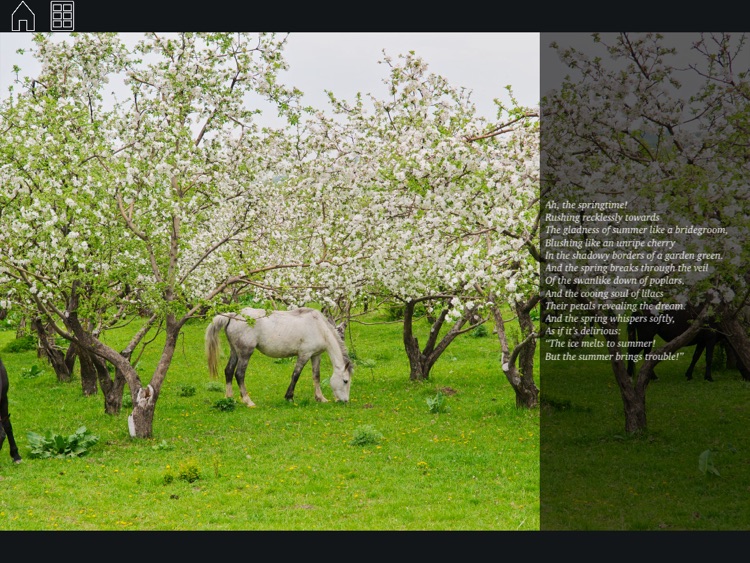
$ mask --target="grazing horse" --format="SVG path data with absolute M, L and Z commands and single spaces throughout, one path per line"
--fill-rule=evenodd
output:
M 245 373 L 250 357 L 256 349 L 268 357 L 279 358 L 296 356 L 297 360 L 285 398 L 293 401 L 294 390 L 301 371 L 307 362 L 311 361 L 316 401 L 327 402 L 320 388 L 320 362 L 322 353 L 327 351 L 333 366 L 333 374 L 330 379 L 330 385 L 337 401 L 348 402 L 353 369 L 342 336 L 321 312 L 310 308 L 301 308 L 289 311 L 274 311 L 269 313 L 261 309 L 246 308 L 241 310 L 241 314 L 231 313 L 220 314 L 214 317 L 205 334 L 205 347 L 210 375 L 216 379 L 219 350 L 218 339 L 220 331 L 224 329 L 231 351 L 230 357 L 225 369 L 226 397 L 232 397 L 232 379 L 236 378 L 243 402 L 249 407 L 256 406 L 249 397 L 244 383 Z
M 646 313 L 650 318 L 646 320 L 631 321 L 628 326 L 628 337 L 631 343 L 628 350 L 629 355 L 650 352 L 653 346 L 653 340 L 658 335 L 666 342 L 670 341 L 687 331 L 695 316 L 684 310 L 679 310 L 668 314 L 673 318 L 674 322 L 670 324 L 657 322 L 656 317 L 651 313 Z M 701 328 L 695 337 L 686 346 L 695 346 L 695 350 L 690 364 L 685 374 L 688 380 L 692 379 L 693 371 L 704 350 L 706 351 L 706 367 L 704 375 L 704 380 L 713 381 L 711 373 L 714 349 L 717 344 L 725 338 L 716 330 L 716 326 L 710 322 Z M 635 361 L 629 357 L 627 370 L 630 376 L 634 375 Z M 649 342 L 649 345 L 643 345 L 631 344 L 636 341 L 641 342 Z M 652 380 L 657 380 L 656 374 L 653 374 Z
M 22 461 L 15 440 L 8 410 L 8 393 L 9 381 L 6 369 L 0 358 L 0 448 L 1 450 L 7 434 L 10 450 L 10 455 L 14 462 L 18 463 Z

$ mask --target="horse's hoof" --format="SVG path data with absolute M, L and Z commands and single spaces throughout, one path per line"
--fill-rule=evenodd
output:
M 711 382 L 715 381 L 714 380 L 712 377 L 706 377 L 705 380 Z
M 12 461 L 16 464 L 20 464 L 23 461 L 22 458 L 17 458 L 19 459 L 15 459 Z

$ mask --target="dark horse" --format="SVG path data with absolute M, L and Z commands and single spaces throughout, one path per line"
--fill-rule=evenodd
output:
M 628 360 L 628 374 L 632 377 L 635 372 L 635 362 L 631 357 L 642 352 L 648 354 L 653 347 L 654 339 L 658 335 L 666 342 L 673 340 L 690 328 L 690 323 L 697 317 L 685 309 L 664 314 L 672 317 L 674 322 L 670 324 L 657 321 L 658 317 L 649 312 L 644 313 L 648 320 L 631 322 L 628 326 L 628 338 L 631 343 L 628 347 L 628 352 L 631 356 Z M 693 371 L 704 350 L 706 351 L 706 371 L 703 377 L 707 381 L 713 381 L 711 374 L 711 364 L 713 363 L 714 347 L 725 338 L 718 332 L 716 323 L 708 322 L 686 346 L 695 346 L 692 359 L 685 374 L 686 379 L 693 379 Z M 656 374 L 652 374 L 652 379 L 657 379 Z
M 629 355 L 637 355 L 642 352 L 649 353 L 653 346 L 653 340 L 657 335 L 667 342 L 672 340 L 688 330 L 695 316 L 685 310 L 680 310 L 664 314 L 673 317 L 674 323 L 657 322 L 657 317 L 649 312 L 644 315 L 650 318 L 646 320 L 631 321 L 628 326 L 628 337 L 631 343 L 628 349 Z M 706 366 L 704 380 L 713 381 L 711 373 L 714 348 L 726 338 L 718 331 L 715 323 L 708 322 L 686 346 L 695 346 L 695 350 L 690 364 L 685 374 L 688 380 L 692 379 L 694 369 L 704 350 L 706 354 Z M 628 358 L 628 374 L 633 376 L 635 365 L 634 359 Z M 636 341 L 649 343 L 648 345 L 631 344 Z M 657 379 L 655 373 L 651 379 Z
M 1 450 L 7 434 L 10 450 L 10 455 L 15 463 L 19 463 L 22 459 L 19 453 L 15 440 L 10 419 L 10 415 L 8 411 L 8 393 L 9 381 L 5 367 L 0 358 L 0 448 Z

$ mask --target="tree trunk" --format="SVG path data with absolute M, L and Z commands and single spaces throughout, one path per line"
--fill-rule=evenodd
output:
M 466 311 L 462 316 L 451 328 L 438 343 L 438 339 L 440 331 L 450 310 L 450 304 L 446 299 L 446 305 L 432 324 L 430 334 L 423 350 L 421 349 L 418 340 L 413 331 L 414 311 L 417 304 L 427 298 L 408 301 L 404 308 L 403 340 L 405 349 L 410 365 L 410 380 L 415 381 L 421 381 L 428 380 L 432 368 L 440 356 L 454 339 L 460 334 L 472 329 L 476 324 L 464 330 L 461 329 L 473 315 L 475 310 Z
M 403 332 L 403 340 L 410 367 L 410 380 L 415 381 L 423 381 L 428 380 L 432 365 L 427 354 L 422 352 L 418 340 L 413 331 L 414 311 L 417 301 L 412 300 L 406 303 L 404 309 Z M 439 320 L 434 323 L 431 328 L 430 338 L 434 342 L 448 311 L 446 307 L 441 313 Z
M 64 360 L 70 374 L 72 375 L 74 371 L 75 363 L 76 359 L 78 355 L 77 350 L 77 346 L 72 343 L 70 343 L 66 352 Z
M 172 313 L 166 314 L 166 335 L 161 357 L 149 384 L 143 388 L 137 372 L 130 362 L 130 355 L 137 343 L 146 333 L 157 317 L 152 316 L 130 343 L 124 352 L 119 352 L 102 342 L 83 327 L 78 316 L 78 283 L 74 281 L 63 320 L 66 326 L 74 335 L 80 346 L 79 352 L 84 350 L 94 357 L 98 357 L 100 361 L 94 361 L 100 383 L 110 381 L 104 360 L 109 361 L 119 370 L 129 386 L 134 400 L 133 410 L 128 419 L 128 425 L 131 436 L 141 438 L 150 438 L 153 433 L 153 422 L 155 407 L 161 387 L 174 354 L 178 335 L 188 317 L 178 321 Z M 104 389 L 105 396 L 109 394 L 108 390 Z M 108 375 L 102 378 L 104 372 Z
M 156 403 L 156 394 L 150 384 L 146 387 L 141 387 L 136 394 L 132 412 L 128 417 L 129 432 L 131 437 L 146 438 L 152 437 L 153 431 L 153 421 Z
M 108 368 L 107 361 L 103 358 L 80 348 L 78 354 L 81 366 L 81 376 L 84 395 L 89 396 L 97 393 L 100 387 L 104 398 L 104 409 L 106 414 L 118 414 L 122 406 L 124 388 L 127 380 L 121 368 L 115 368 L 115 375 L 113 379 Z
M 531 338 L 530 343 L 522 348 L 518 357 L 521 376 L 521 385 L 516 391 L 516 407 L 533 408 L 538 406 L 538 397 L 539 391 L 534 381 L 534 367 L 536 351 L 536 340 L 534 324 L 530 314 L 538 300 L 538 296 L 523 304 L 516 304 L 516 311 L 523 339 Z
M 174 315 L 167 315 L 165 341 L 160 360 L 151 379 L 151 383 L 146 387 L 139 387 L 135 393 L 134 408 L 128 420 L 131 437 L 150 438 L 153 433 L 153 421 L 156 404 L 160 390 L 173 356 L 176 347 L 177 339 L 183 323 L 176 322 Z M 129 379 L 129 384 L 133 387 Z
M 115 375 L 114 382 L 107 378 L 108 386 L 102 386 L 105 402 L 105 412 L 108 414 L 117 414 L 121 411 L 123 399 L 124 390 L 127 379 L 121 369 L 115 367 Z
M 71 372 L 65 361 L 65 357 L 61 350 L 55 345 L 54 332 L 50 331 L 45 327 L 40 318 L 35 318 L 31 323 L 38 336 L 38 353 L 39 357 L 45 357 L 53 368 L 56 374 L 58 382 L 71 382 Z
M 80 366 L 82 391 L 83 391 L 84 396 L 91 396 L 96 394 L 98 390 L 97 385 L 97 369 L 94 364 L 93 357 L 90 353 L 85 350 L 79 350 L 78 354 Z
M 415 381 L 423 381 L 428 380 L 432 366 L 427 356 L 422 353 L 419 347 L 418 340 L 415 336 L 409 342 L 405 342 L 406 351 L 410 366 L 410 380 Z
M 658 349 L 652 352 L 652 357 L 644 359 L 634 382 L 627 371 L 627 364 L 623 357 L 620 344 L 619 333 L 619 324 L 616 316 L 610 316 L 609 322 L 599 322 L 600 326 L 608 331 L 607 343 L 611 364 L 622 398 L 625 417 L 625 430 L 627 434 L 636 434 L 646 431 L 647 427 L 646 408 L 646 390 L 649 383 L 653 379 L 655 366 L 661 361 L 659 358 L 673 352 L 686 345 L 697 335 L 702 326 L 708 311 L 708 307 L 704 306 L 688 329 L 680 335 L 666 343 Z
M 740 371 L 742 378 L 746 381 L 750 380 L 750 339 L 745 328 L 738 319 L 734 316 L 723 314 L 720 318 L 719 326 L 722 333 L 726 335 L 727 340 L 731 349 L 737 369 Z
M 533 374 L 537 335 L 534 329 L 534 325 L 530 313 L 539 301 L 539 296 L 535 295 L 527 303 L 517 303 L 515 307 L 523 340 L 511 351 L 505 328 L 505 322 L 499 306 L 493 305 L 491 309 L 495 322 L 497 335 L 501 345 L 502 353 L 502 369 L 516 396 L 516 407 L 521 408 L 536 408 L 539 403 L 539 390 L 535 384 Z M 491 295 L 491 300 L 495 303 L 495 298 Z
M 115 375 L 113 380 L 107 367 L 107 362 L 102 358 L 95 357 L 94 362 L 99 384 L 102 390 L 104 397 L 104 406 L 106 414 L 117 414 L 120 412 L 122 405 L 124 388 L 127 380 L 124 373 L 119 367 L 115 367 Z
M 631 387 L 628 391 L 621 394 L 623 402 L 625 418 L 625 430 L 628 435 L 635 435 L 643 432 L 647 429 L 646 408 L 646 401 L 645 393 L 638 393 Z
M 647 427 L 646 408 L 646 389 L 653 376 L 653 368 L 655 363 L 648 361 L 643 363 L 634 381 L 628 373 L 626 361 L 621 358 L 619 336 L 607 336 L 607 345 L 610 355 L 610 361 L 620 392 L 625 419 L 625 432 L 629 435 L 635 435 L 646 431 Z M 608 323 L 600 323 L 601 326 L 609 330 L 614 330 L 618 326 L 615 320 Z

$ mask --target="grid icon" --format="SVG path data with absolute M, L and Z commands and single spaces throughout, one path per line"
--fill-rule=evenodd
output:
M 50 3 L 51 10 L 50 29 L 53 31 L 74 31 L 74 2 L 70 0 L 57 0 Z

